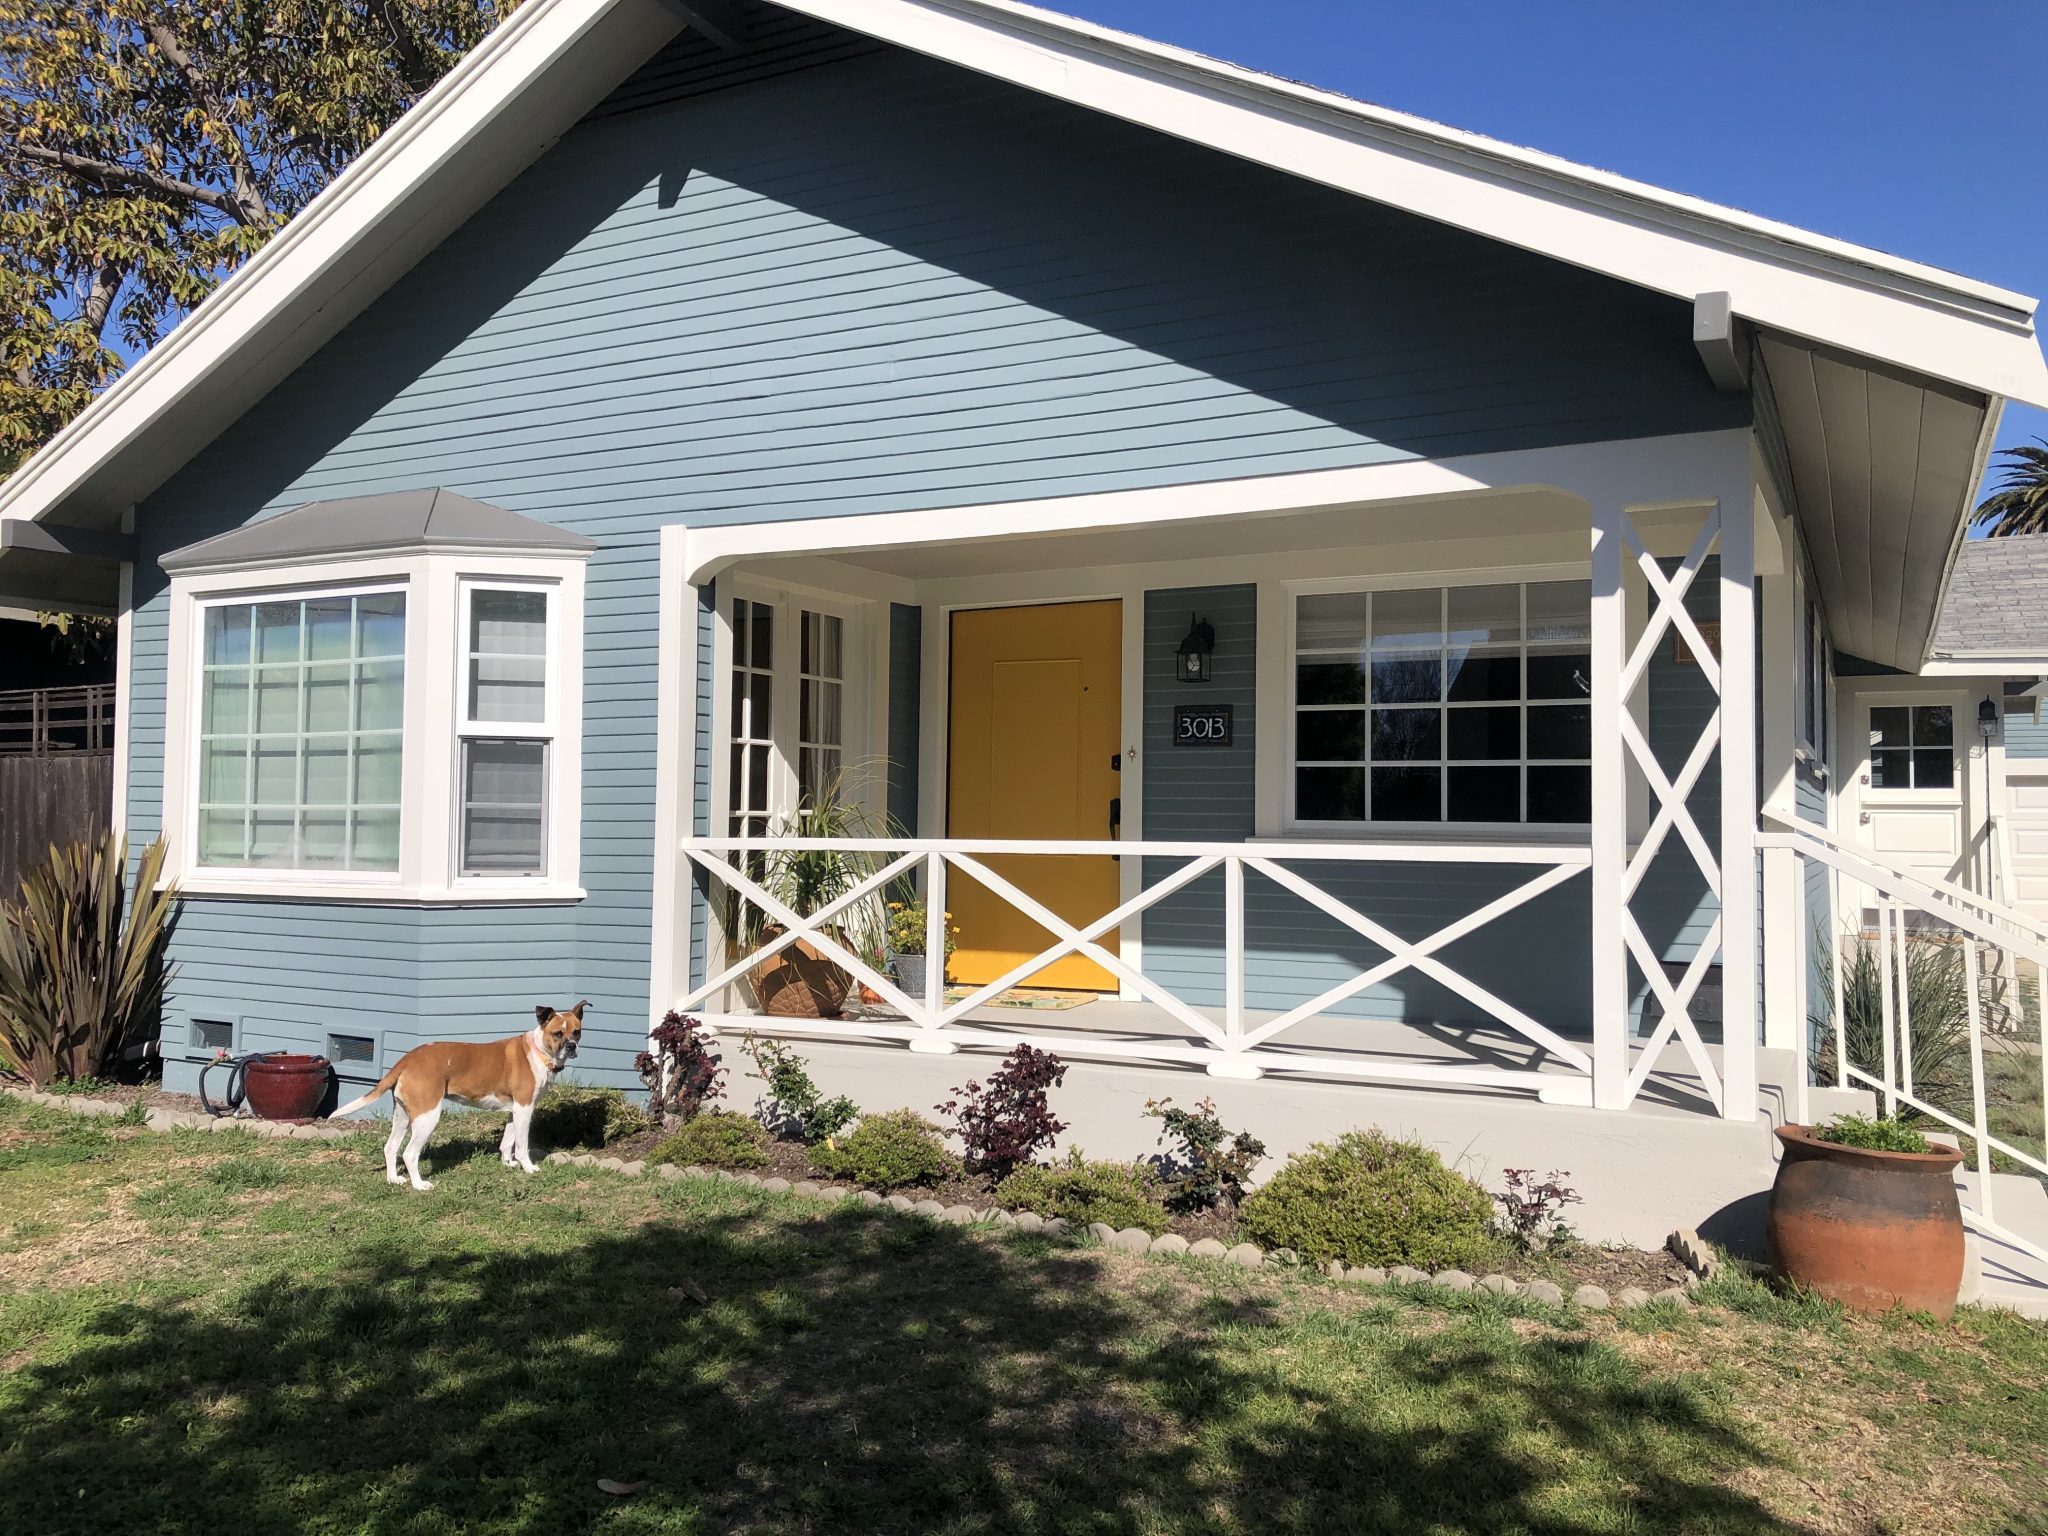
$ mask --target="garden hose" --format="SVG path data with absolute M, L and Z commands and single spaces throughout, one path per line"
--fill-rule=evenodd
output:
M 249 1064 L 285 1053 L 277 1052 L 253 1052 L 237 1058 L 221 1054 L 201 1068 L 198 1086 L 198 1095 L 206 1112 L 215 1117 L 232 1116 L 242 1108 L 245 1100 L 245 1073 Z M 223 1106 L 214 1104 L 207 1092 L 207 1077 L 214 1070 L 225 1066 L 229 1071 Z

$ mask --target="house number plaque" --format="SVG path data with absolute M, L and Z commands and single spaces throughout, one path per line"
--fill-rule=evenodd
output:
M 1227 747 L 1233 743 L 1233 710 L 1231 705 L 1176 705 L 1174 711 L 1174 742 L 1177 747 Z

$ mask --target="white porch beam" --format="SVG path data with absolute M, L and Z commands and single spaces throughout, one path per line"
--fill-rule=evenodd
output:
M 1036 499 L 694 528 L 686 579 L 700 584 L 744 561 L 791 556 L 873 555 L 879 551 L 974 540 L 1019 540 L 1053 535 L 1160 527 L 1218 518 L 1251 518 L 1533 489 L 1561 491 L 1593 503 L 1605 496 L 1641 508 L 1697 506 L 1704 488 L 1748 483 L 1749 433 L 1737 430 L 1423 460 L 1406 459 L 1335 469 Z
M 1762 752 L 1762 809 L 1788 821 L 1796 816 L 1797 761 L 1795 751 L 1802 682 L 1799 665 L 1804 621 L 1795 535 L 1790 521 L 1767 520 L 1768 538 L 1783 542 L 1777 575 L 1760 578 L 1763 603 L 1762 654 L 1774 660 L 1763 672 L 1763 712 L 1759 730 Z M 1808 922 L 1797 855 L 1779 848 L 1763 853 L 1764 1045 L 1776 1049 L 1804 1049 L 1804 930 Z

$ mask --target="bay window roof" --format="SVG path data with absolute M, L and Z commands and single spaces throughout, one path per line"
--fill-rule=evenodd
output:
M 264 564 L 353 553 L 393 553 L 414 550 L 458 549 L 586 555 L 598 547 L 593 539 L 458 493 L 437 487 L 307 503 L 163 555 L 160 564 L 168 571 Z

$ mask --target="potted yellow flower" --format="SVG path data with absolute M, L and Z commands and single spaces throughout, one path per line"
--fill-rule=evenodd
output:
M 889 902 L 887 906 L 886 939 L 890 967 L 899 986 L 914 999 L 924 998 L 928 982 L 928 909 L 923 900 Z M 945 913 L 945 956 L 950 957 L 957 947 L 958 928 L 951 923 L 951 913 Z

